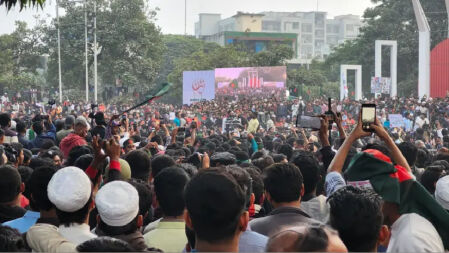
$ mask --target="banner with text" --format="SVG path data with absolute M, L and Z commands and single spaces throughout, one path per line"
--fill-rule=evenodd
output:
M 215 98 L 215 73 L 214 69 L 209 71 L 183 71 L 183 104 L 187 104 L 189 105 L 193 103 L 198 102 L 202 100 L 211 100 Z

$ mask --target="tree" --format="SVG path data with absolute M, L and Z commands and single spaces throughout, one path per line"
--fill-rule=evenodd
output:
M 291 46 L 283 44 L 272 44 L 267 48 L 269 49 L 253 54 L 249 63 L 253 66 L 278 66 L 285 65 L 286 61 L 293 58 L 294 52 Z
M 115 86 L 117 80 L 125 87 L 129 87 L 142 93 L 149 89 L 155 82 L 161 63 L 163 48 L 160 30 L 153 22 L 156 13 L 149 9 L 143 0 L 105 0 L 97 2 L 97 42 L 103 48 L 98 56 L 98 81 L 100 87 Z M 70 4 L 66 1 L 62 1 L 60 5 L 66 8 L 66 15 L 60 18 L 61 45 L 62 75 L 63 86 L 79 90 L 83 90 L 85 86 L 85 68 L 84 63 L 85 59 L 84 40 L 84 10 L 82 6 Z M 50 55 L 48 76 L 52 87 L 57 87 L 58 81 L 57 31 L 53 28 L 57 25 L 54 19 L 52 26 L 46 28 L 46 42 L 51 50 L 48 51 Z M 89 61 L 90 84 L 93 84 L 93 59 L 92 50 L 90 50 Z M 89 33 L 89 48 L 92 49 L 93 36 Z M 91 11 L 94 7 L 90 6 L 87 8 Z
M 359 37 L 352 41 L 348 41 L 335 49 L 325 61 L 324 66 L 327 70 L 329 79 L 333 81 L 338 81 L 339 77 L 339 66 L 342 64 L 358 64 L 362 65 L 363 71 L 363 87 L 366 96 L 369 92 L 370 77 L 374 76 L 374 68 L 375 40 L 381 39 L 386 40 L 398 40 L 398 95 L 403 96 L 409 96 L 412 94 L 416 94 L 418 66 L 418 31 L 413 10 L 411 1 L 407 0 L 371 0 L 377 5 L 366 10 L 364 14 L 365 26 L 361 28 Z M 435 0 L 431 1 L 421 1 L 424 11 L 426 12 L 431 30 L 431 34 L 432 48 L 447 37 L 447 17 L 446 12 L 442 12 L 445 8 L 444 0 Z M 389 63 L 389 57 L 385 57 L 388 52 L 384 52 L 382 73 L 386 76 L 390 76 Z
M 37 6 L 42 8 L 43 4 L 44 4 L 45 0 L 0 0 L 0 6 L 4 4 L 8 11 L 9 10 L 19 2 L 20 8 L 20 12 L 24 7 L 31 6 Z

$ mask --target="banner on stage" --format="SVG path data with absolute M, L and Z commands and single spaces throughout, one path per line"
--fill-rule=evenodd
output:
M 215 73 L 214 69 L 209 71 L 183 71 L 183 104 L 191 105 L 190 104 L 204 100 L 213 100 L 215 97 Z

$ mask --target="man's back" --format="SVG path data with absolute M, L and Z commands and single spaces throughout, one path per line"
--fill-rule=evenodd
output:
M 388 252 L 445 252 L 441 238 L 433 225 L 426 219 L 419 215 L 414 213 L 400 215 L 399 219 L 394 222 L 391 228 L 391 236 L 387 251 Z
M 174 221 L 172 222 L 162 221 L 158 224 L 156 229 L 152 230 L 144 235 L 145 240 L 146 244 L 150 247 L 154 247 L 162 250 L 165 252 L 182 252 L 185 247 L 187 243 L 187 238 L 185 232 L 185 223 L 182 221 Z
M 273 210 L 270 214 L 265 217 L 260 218 L 252 220 L 250 223 L 251 230 L 266 236 L 269 236 L 276 232 L 283 227 L 286 226 L 296 225 L 304 223 L 311 224 L 319 224 L 320 222 L 313 219 L 307 214 L 299 208 L 289 207 L 280 207 Z

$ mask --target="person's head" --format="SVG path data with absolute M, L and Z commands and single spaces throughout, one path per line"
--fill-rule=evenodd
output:
M 246 167 L 245 169 L 249 174 L 252 180 L 252 191 L 254 195 L 255 200 L 254 201 L 255 204 L 262 205 L 264 201 L 264 187 L 262 174 L 260 172 L 257 168 L 250 166 L 251 167 Z
M 318 184 L 321 179 L 320 172 L 321 168 L 318 162 L 314 157 L 312 153 L 308 152 L 303 152 L 294 158 L 293 162 L 300 170 L 304 180 L 304 195 L 315 193 Z
M 338 231 L 341 238 L 350 251 L 355 252 L 370 252 L 377 251 L 378 244 L 387 238 L 388 230 L 386 226 L 382 226 L 383 222 L 382 203 L 381 198 L 371 190 L 356 188 L 352 186 L 346 186 L 336 191 L 327 199 L 330 206 L 330 225 Z
M 33 131 L 37 134 L 35 135 L 41 135 L 43 133 L 44 129 L 43 122 L 41 121 L 37 121 L 33 123 L 32 126 Z
M 240 167 L 236 165 L 225 166 L 225 171 L 234 177 L 234 178 L 245 193 L 245 206 L 246 210 L 249 210 L 250 206 L 255 203 L 255 195 L 253 194 L 252 185 L 252 179 L 250 175 L 247 171 Z
M 88 125 L 85 119 L 81 118 L 77 118 L 75 121 L 74 128 L 74 133 L 80 136 L 81 137 L 85 138 L 87 135 L 88 129 Z
M 286 156 L 283 154 L 275 154 L 274 153 L 273 158 L 274 163 L 288 163 L 288 161 L 287 156 Z
M 264 183 L 266 194 L 267 199 L 272 203 L 275 208 L 282 204 L 296 204 L 300 202 L 301 198 L 304 194 L 303 177 L 299 168 L 293 164 L 289 163 L 278 163 L 272 165 L 265 169 L 264 174 Z
M 30 205 L 33 210 L 38 211 L 48 211 L 55 207 L 48 197 L 47 190 L 48 184 L 56 171 L 53 167 L 41 167 L 34 170 L 28 182 L 27 187 L 30 193 Z
M 415 166 L 419 168 L 423 168 L 427 167 L 428 164 L 430 164 L 430 159 L 431 161 L 430 155 L 427 150 L 428 149 L 422 148 L 418 148 L 417 157 L 415 164 L 417 165 Z
M 210 157 L 210 163 L 211 167 L 224 166 L 235 164 L 236 164 L 236 156 L 228 152 L 217 152 Z
M 73 166 L 76 160 L 81 156 L 87 154 L 93 154 L 91 146 L 83 145 L 81 146 L 76 146 L 71 149 L 65 163 L 66 166 Z
M 171 157 L 167 155 L 158 155 L 151 160 L 151 175 L 153 179 L 164 169 L 175 165 L 175 160 Z
M 413 144 L 409 142 L 403 142 L 399 144 L 398 147 L 403 155 L 406 159 L 410 167 L 413 167 L 415 164 L 417 157 L 418 148 Z
M 79 168 L 83 170 L 84 171 L 86 171 L 88 167 L 89 167 L 92 162 L 94 158 L 93 155 L 89 154 L 86 154 L 81 156 L 75 161 L 74 166 Z
M 58 218 L 62 225 L 69 226 L 74 223 L 77 224 L 82 224 L 86 222 L 89 213 L 92 208 L 92 186 L 91 181 L 87 175 L 81 169 L 74 167 L 66 167 L 57 171 L 52 177 L 47 188 L 48 199 L 55 205 Z
M 71 115 L 70 115 L 65 118 L 64 126 L 65 124 L 65 129 L 70 130 L 68 129 L 73 129 L 75 124 L 75 117 Z
M 434 194 L 437 181 L 442 177 L 446 175 L 446 171 L 445 171 L 443 166 L 435 165 L 437 166 L 428 166 L 422 175 L 420 179 L 420 183 L 426 188 L 429 193 L 433 195 Z
M 0 252 L 26 252 L 26 245 L 24 239 L 17 229 L 14 229 L 8 226 L 6 226 L 0 225 Z
M 26 124 L 22 121 L 17 121 L 16 127 L 16 131 L 20 134 L 25 134 L 26 132 Z
M 61 166 L 62 164 L 62 158 L 63 156 L 59 150 L 51 149 L 46 151 L 40 156 L 43 158 L 48 158 L 53 160 L 55 166 Z M 78 167 L 77 165 L 76 167 Z
M 136 148 L 134 144 L 134 141 L 131 139 L 127 139 L 127 140 L 123 142 L 123 147 L 125 154 L 126 154 L 134 150 L 136 150 Z
M 444 209 L 449 211 L 449 176 L 444 176 L 437 181 L 435 188 L 435 199 Z
M 163 170 L 155 177 L 154 182 L 154 191 L 156 195 L 156 199 L 159 206 L 161 207 L 164 217 L 177 217 L 183 215 L 185 207 L 184 192 L 185 185 L 189 182 L 189 177 L 185 171 L 181 168 L 177 167 L 170 167 Z
M 9 127 L 11 123 L 11 118 L 9 114 L 7 113 L 1 113 L 0 116 L 0 126 L 3 128 Z
M 272 157 L 267 155 L 268 156 L 265 156 L 258 158 L 254 160 L 252 160 L 252 164 L 258 168 L 262 173 L 266 168 L 275 163 Z
M 293 148 L 296 150 L 300 150 L 304 149 L 304 140 L 302 139 L 296 139 L 293 143 Z
M 138 193 L 139 197 L 139 215 L 143 215 L 142 216 L 144 220 L 148 217 L 147 216 L 151 215 L 151 207 L 153 199 L 153 194 L 147 181 L 143 181 L 136 179 L 131 178 L 128 182 L 135 187 Z
M 14 206 L 18 205 L 17 200 L 19 199 L 20 195 L 25 189 L 25 185 L 21 182 L 21 177 L 17 169 L 12 166 L 8 165 L 2 165 L 0 168 L 0 204 L 4 204 Z
M 131 170 L 131 177 L 134 178 L 142 180 L 148 182 L 149 180 L 151 168 L 151 159 L 149 155 L 145 152 L 141 150 L 134 150 L 125 155 L 124 159 L 127 161 L 130 166 Z
M 283 229 L 279 232 L 271 236 L 270 237 L 266 247 L 266 252 L 348 252 L 348 250 L 338 235 L 338 232 L 326 226 L 320 225 L 303 225 L 305 226 L 289 227 Z
M 245 212 L 245 194 L 234 178 L 230 175 L 222 170 L 216 169 L 205 170 L 200 172 L 190 180 L 185 189 L 185 197 L 187 212 L 185 216 L 186 225 L 195 231 L 197 247 L 200 242 L 206 242 L 212 244 L 228 244 L 232 242 L 237 242 L 241 232 L 245 231 L 249 220 L 248 212 Z
M 278 152 L 278 153 L 283 154 L 288 157 L 286 158 L 290 161 L 291 158 L 293 153 L 293 147 L 288 144 L 283 144 L 279 147 Z
M 136 232 L 143 224 L 143 219 L 142 215 L 139 215 L 139 196 L 136 188 L 127 182 L 121 181 L 114 181 L 104 185 L 96 194 L 95 201 L 98 212 L 97 220 L 98 228 L 108 236 L 127 235 Z
M 27 166 L 29 166 L 29 165 L 31 161 L 32 156 L 32 152 L 29 150 L 28 149 L 24 149 L 23 151 L 24 155 L 24 159 L 23 164 Z
M 101 236 L 103 237 L 99 237 L 88 240 L 80 244 L 75 248 L 79 252 L 134 252 L 136 251 L 131 245 L 126 242 L 122 240 L 106 236 Z

